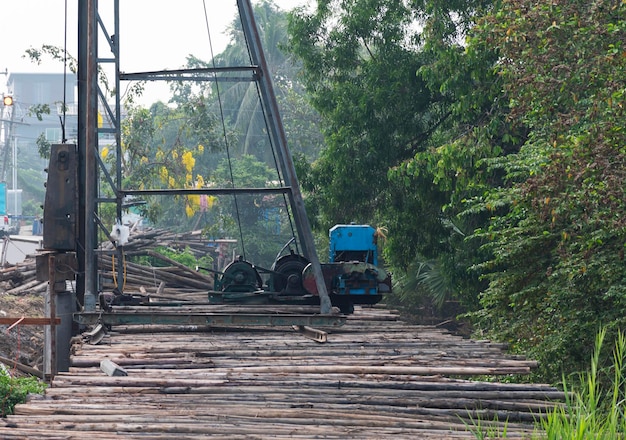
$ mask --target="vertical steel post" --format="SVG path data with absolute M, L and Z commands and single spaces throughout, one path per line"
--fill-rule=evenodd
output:
M 116 181 L 117 189 L 121 189 L 123 176 L 122 171 L 122 160 L 121 119 L 121 114 L 120 59 L 120 48 L 119 44 L 120 40 L 120 19 L 119 0 L 114 0 L 114 33 L 111 37 L 112 41 L 111 46 L 114 58 L 115 80 L 115 127 L 116 155 L 117 162 L 116 165 Z M 122 212 L 122 200 L 119 192 L 117 192 L 117 204 L 116 208 L 117 218 L 121 220 Z
M 78 55 L 77 78 L 78 84 L 77 147 L 78 170 L 77 174 L 78 186 L 77 233 L 77 244 L 76 248 L 77 260 L 76 289 L 77 301 L 84 306 L 85 280 L 85 224 L 85 191 L 83 183 L 85 180 L 85 164 L 86 126 L 86 117 L 85 108 L 88 104 L 87 99 L 88 94 L 86 89 L 87 69 L 84 64 L 87 57 L 87 0 L 78 0 Z
M 120 49 L 119 45 L 120 39 L 119 12 L 119 0 L 114 0 L 114 33 L 111 37 L 111 48 L 114 56 L 115 82 L 115 127 L 116 155 L 116 201 L 116 212 L 117 218 L 121 223 L 122 219 L 122 211 L 123 197 L 118 190 L 122 188 L 122 163 L 121 116 L 120 69 Z M 117 246 L 116 251 L 118 268 L 117 269 L 117 277 L 119 284 L 118 289 L 123 292 L 124 286 L 124 269 L 123 265 L 124 251 L 123 246 Z M 116 270 L 113 266 L 112 270 Z
M 50 324 L 44 327 L 44 376 L 51 380 L 61 371 L 68 372 L 70 367 L 70 350 L 73 325 L 72 316 L 75 309 L 75 299 L 72 293 L 66 289 L 66 279 L 57 277 L 57 263 L 55 254 L 50 254 L 48 258 L 48 283 L 45 301 L 45 316 L 50 319 Z M 56 323 L 57 318 L 61 318 L 60 324 Z
M 260 67 L 260 76 L 258 80 L 261 102 L 268 120 L 270 139 L 276 150 L 285 184 L 291 188 L 289 195 L 297 231 L 304 255 L 311 263 L 316 280 L 317 289 L 320 297 L 321 313 L 326 314 L 331 313 L 331 302 L 327 292 L 319 260 L 316 252 L 309 220 L 306 215 L 304 204 L 291 154 L 287 146 L 286 136 L 279 113 L 278 106 L 273 89 L 271 74 L 268 68 L 250 0 L 237 0 L 239 12 L 245 37 L 249 47 L 252 63 Z
M 56 310 L 56 271 L 55 256 L 51 254 L 48 258 L 48 277 L 49 277 L 45 301 L 46 315 L 51 320 L 50 324 L 44 328 L 45 341 L 44 352 L 44 373 L 46 378 L 52 379 L 58 373 L 57 364 L 57 336 L 55 320 L 57 315 Z
M 79 155 L 79 224 L 78 251 L 79 273 L 77 277 L 77 292 L 79 300 L 82 295 L 84 311 L 94 311 L 96 307 L 97 286 L 96 243 L 96 231 L 94 217 L 97 188 L 97 164 L 95 155 L 97 150 L 97 39 L 96 24 L 97 0 L 79 0 L 79 50 L 78 65 L 79 113 L 78 117 L 79 129 L 78 143 Z

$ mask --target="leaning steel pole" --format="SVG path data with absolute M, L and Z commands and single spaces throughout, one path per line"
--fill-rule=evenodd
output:
M 78 143 L 79 165 L 79 221 L 77 254 L 79 266 L 79 273 L 77 277 L 77 293 L 83 300 L 84 311 L 94 311 L 96 307 L 97 286 L 96 243 L 96 231 L 94 217 L 97 192 L 97 164 L 95 155 L 97 148 L 97 24 L 97 0 L 79 0 L 78 9 L 79 16 L 78 25 L 79 42 L 78 61 L 78 99 Z
M 309 221 L 307 217 L 303 199 L 299 186 L 292 157 L 287 145 L 286 137 L 280 116 L 271 78 L 271 74 L 268 68 L 250 0 L 237 0 L 241 20 L 253 64 L 259 65 L 260 71 L 258 82 L 261 102 L 268 120 L 268 128 L 270 139 L 276 149 L 284 181 L 290 189 L 289 196 L 299 238 L 305 256 L 311 263 L 315 277 L 317 289 L 320 299 L 320 313 L 325 314 L 331 313 L 331 302 L 328 294 L 317 254 Z

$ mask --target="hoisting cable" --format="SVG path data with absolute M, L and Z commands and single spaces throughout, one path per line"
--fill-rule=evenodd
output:
M 268 138 L 275 168 L 276 170 L 281 188 L 285 186 L 276 155 L 276 146 L 273 144 L 271 135 Z M 282 193 L 283 203 L 287 212 L 287 217 L 293 239 L 296 236 L 292 219 L 293 214 L 290 210 L 290 204 L 288 203 L 286 193 Z M 269 133 L 269 124 L 267 115 L 264 106 L 261 106 L 264 121 L 267 132 Z M 258 82 L 255 82 L 255 85 L 258 99 L 262 100 Z M 300 253 L 298 245 L 299 244 L 298 240 L 293 240 L 297 253 Z M 247 39 L 245 44 L 248 46 Z M 269 72 L 265 72 L 265 74 L 269 74 Z M 249 47 L 248 52 L 249 54 Z
M 287 212 L 287 217 L 292 237 L 295 238 L 288 243 L 292 242 L 295 244 L 296 252 L 300 254 L 299 247 L 299 241 L 295 240 L 296 235 L 292 217 L 293 214 L 290 209 L 290 204 L 287 200 L 287 196 L 284 192 L 282 195 L 283 199 L 283 203 Z M 283 187 L 285 186 L 281 170 L 276 155 L 276 147 L 272 141 L 272 137 L 268 136 L 271 151 L 275 169 L 276 169 L 280 186 Z M 269 134 L 270 131 L 268 118 L 264 106 L 262 104 L 261 109 L 266 130 Z M 257 99 L 262 102 L 261 92 L 258 81 L 255 81 L 255 87 L 257 95 Z M 249 59 L 250 65 L 252 63 L 250 47 L 247 39 L 244 38 Z M 263 72 L 263 74 L 269 75 L 269 72 Z M 240 19 L 241 21 L 241 14 Z
M 213 72 L 213 76 L 215 80 L 216 90 L 224 139 L 232 188 L 234 189 L 235 187 L 234 177 L 228 139 L 226 130 L 225 119 L 220 91 L 219 82 L 217 76 L 217 72 Z M 244 241 L 238 202 L 237 195 L 233 193 L 233 197 L 239 233 L 243 258 L 246 259 L 245 245 Z M 203 0 L 204 16 L 207 30 L 210 52 L 212 67 L 216 68 L 215 58 L 213 48 L 206 4 L 206 0 Z
M 64 145 L 67 141 L 65 128 L 66 126 L 66 118 L 67 96 L 67 36 L 68 32 L 67 28 L 68 24 L 68 2 L 69 1 L 65 0 L 64 21 L 64 61 L 63 84 L 63 96 L 62 113 L 62 117 L 59 115 L 61 126 L 62 137 L 61 140 Z

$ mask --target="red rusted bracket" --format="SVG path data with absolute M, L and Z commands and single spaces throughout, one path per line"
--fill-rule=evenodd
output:
M 57 318 L 53 319 L 49 318 L 38 318 L 16 317 L 0 317 L 0 325 L 11 325 L 6 331 L 10 330 L 17 325 L 57 325 L 61 323 L 61 318 Z

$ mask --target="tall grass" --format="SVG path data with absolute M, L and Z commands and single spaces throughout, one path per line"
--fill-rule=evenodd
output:
M 495 420 L 495 424 L 490 423 L 484 424 L 480 418 L 475 419 L 470 415 L 471 426 L 464 422 L 464 423 L 477 440 L 486 440 L 507 439 L 508 420 L 503 426 L 499 426 L 497 416 Z
M 535 440 L 626 440 L 626 379 L 624 372 L 626 349 L 626 336 L 623 332 L 618 333 L 612 355 L 612 366 L 601 369 L 601 354 L 606 335 L 606 329 L 601 329 L 596 336 L 594 350 L 591 360 L 590 371 L 578 375 L 578 383 L 572 386 L 564 376 L 563 385 L 565 400 L 563 404 L 557 405 L 541 418 L 531 439 Z M 478 440 L 507 438 L 506 429 L 500 430 L 480 421 L 472 420 L 471 432 Z
M 596 336 L 594 352 L 592 356 L 590 371 L 579 375 L 579 383 L 577 387 L 570 387 L 564 377 L 563 385 L 566 398 L 565 404 L 554 408 L 541 422 L 541 426 L 545 434 L 537 437 L 552 440 L 579 440 L 623 439 L 626 432 L 626 416 L 624 412 L 625 378 L 623 372 L 626 349 L 626 338 L 622 331 L 618 333 L 613 352 L 612 376 L 609 369 L 609 375 L 608 386 L 601 381 L 600 361 L 602 348 L 606 334 L 606 329 L 601 329 Z

